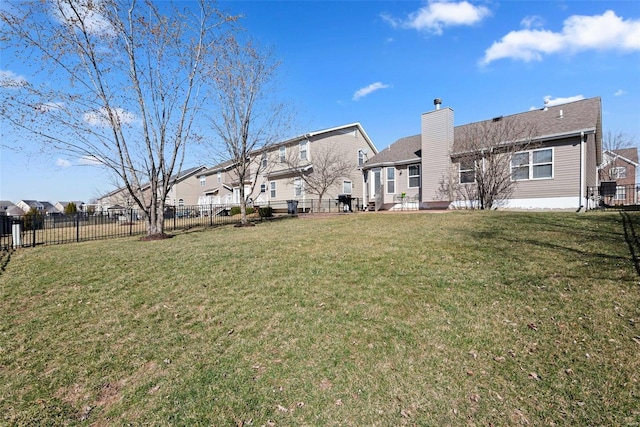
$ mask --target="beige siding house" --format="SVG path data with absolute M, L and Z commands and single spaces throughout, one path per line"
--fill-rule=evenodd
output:
M 206 170 L 206 166 L 199 166 L 190 168 L 184 170 L 172 177 L 172 186 L 167 194 L 165 202 L 167 205 L 180 206 L 187 206 L 196 205 L 201 191 L 200 182 L 198 177 L 200 173 Z M 124 186 L 104 195 L 97 199 L 97 211 L 105 214 L 111 210 L 134 208 L 136 207 L 135 201 Z M 147 184 L 141 188 L 145 198 L 148 197 L 150 186 Z
M 360 124 L 353 123 L 345 125 L 304 134 L 251 153 L 251 172 L 247 181 L 240 184 L 231 162 L 227 161 L 202 172 L 199 176 L 207 184 L 202 190 L 198 203 L 202 212 L 208 212 L 208 209 L 220 210 L 227 206 L 240 204 L 240 185 L 244 185 L 247 200 L 254 205 L 259 206 L 270 205 L 276 207 L 286 207 L 287 200 L 298 200 L 298 209 L 306 211 L 326 209 L 325 204 L 334 203 L 338 195 L 345 194 L 361 200 L 364 192 L 361 168 L 367 158 L 376 154 L 377 150 Z M 323 196 L 323 206 L 318 206 L 318 195 L 311 192 L 305 185 L 301 174 L 320 174 L 318 159 L 328 152 L 336 153 L 354 165 L 348 173 L 339 177 Z
M 435 100 L 436 109 L 421 116 L 421 134 L 400 139 L 368 160 L 363 167 L 364 180 L 367 184 L 365 198 L 371 209 L 403 209 L 408 206 L 423 209 L 445 208 L 459 206 L 462 201 L 454 199 L 442 189 L 442 183 L 453 180 L 458 184 L 463 184 L 466 168 L 459 160 L 464 153 L 465 139 L 475 129 L 488 128 L 503 120 L 515 120 L 532 132 L 526 147 L 521 140 L 500 142 L 501 147 L 515 147 L 508 156 L 528 159 L 526 164 L 513 167 L 515 159 L 507 159 L 511 164 L 511 178 L 515 185 L 510 198 L 499 201 L 498 206 L 506 208 L 531 209 L 588 209 L 593 202 L 589 198 L 588 189 L 598 185 L 598 166 L 602 161 L 601 99 L 597 97 L 556 106 L 454 127 L 454 112 L 452 108 L 440 108 L 440 99 Z M 476 167 L 483 167 L 480 160 Z M 476 158 L 483 159 L 480 153 Z

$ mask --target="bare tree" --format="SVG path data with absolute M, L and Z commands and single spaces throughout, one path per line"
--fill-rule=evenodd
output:
M 305 159 L 301 159 L 296 150 L 291 150 L 286 160 L 287 166 L 294 171 L 294 176 L 301 179 L 304 184 L 305 191 L 318 196 L 319 202 L 318 206 L 322 206 L 322 199 L 329 189 L 337 184 L 340 179 L 346 178 L 350 177 L 354 167 L 353 161 L 349 162 L 350 156 L 334 144 L 330 145 L 316 146 L 311 154 L 311 161 Z
M 457 134 L 453 149 L 454 167 L 448 177 L 443 177 L 440 184 L 440 192 L 445 194 L 460 207 L 484 209 L 497 208 L 501 202 L 511 196 L 517 184 L 519 171 L 524 171 L 529 164 L 529 154 L 521 151 L 533 148 L 533 139 L 536 134 L 535 126 L 520 120 L 516 115 L 462 126 L 456 129 Z
M 163 211 L 172 176 L 181 169 L 187 143 L 196 137 L 194 121 L 206 94 L 203 68 L 223 40 L 230 39 L 231 23 L 237 19 L 221 12 L 205 0 L 178 6 L 146 0 L 53 0 L 7 4 L 0 9 L 0 38 L 13 47 L 2 56 L 13 56 L 17 62 L 36 64 L 39 72 L 27 77 L 5 72 L 0 85 L 0 117 L 11 125 L 11 135 L 19 144 L 26 131 L 52 149 L 61 150 L 77 159 L 101 164 L 116 174 L 146 218 L 148 235 L 162 235 L 164 231 Z
M 277 101 L 275 95 L 279 62 L 274 60 L 271 52 L 256 45 L 251 40 L 243 44 L 234 39 L 229 39 L 226 43 L 226 48 L 211 65 L 211 78 L 217 94 L 214 104 L 215 111 L 211 123 L 214 132 L 221 142 L 220 155 L 224 160 L 231 161 L 233 173 L 238 181 L 234 184 L 239 186 L 242 225 L 249 225 L 246 214 L 247 202 L 255 187 L 258 177 L 265 172 L 261 155 L 280 139 L 288 123 L 284 104 Z M 249 187 L 250 191 L 245 191 L 245 186 Z

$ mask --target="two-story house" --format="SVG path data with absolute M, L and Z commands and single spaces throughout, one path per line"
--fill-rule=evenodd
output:
M 368 157 L 376 154 L 378 151 L 359 122 L 304 134 L 257 150 L 250 154 L 251 166 L 245 182 L 240 183 L 232 161 L 226 161 L 215 166 L 198 175 L 204 187 L 199 202 L 201 212 L 208 212 L 208 208 L 222 210 L 226 206 L 240 204 L 240 186 L 244 184 L 247 201 L 258 206 L 269 205 L 277 209 L 286 207 L 286 200 L 298 200 L 298 209 L 305 211 L 324 211 L 331 208 L 330 202 L 335 204 L 338 195 L 347 195 L 361 200 L 363 189 L 361 168 Z M 323 195 L 322 206 L 318 206 L 319 196 L 317 189 L 311 189 L 304 180 L 313 173 L 317 179 L 321 174 L 332 175 L 327 177 L 326 190 Z M 326 159 L 339 159 L 350 164 L 349 169 L 340 173 L 331 171 L 331 165 L 326 163 Z
M 611 183 L 612 194 L 606 194 L 604 202 L 608 204 L 620 204 L 629 205 L 638 203 L 638 190 L 636 187 L 636 172 L 638 165 L 638 151 L 636 147 L 608 150 L 603 151 L 603 163 L 600 168 L 600 178 L 601 182 L 607 182 Z M 616 189 L 613 191 L 614 185 Z

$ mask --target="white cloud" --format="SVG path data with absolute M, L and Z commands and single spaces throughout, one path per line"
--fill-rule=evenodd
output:
M 528 16 L 522 19 L 521 24 L 522 27 L 528 29 L 535 28 L 539 28 L 544 26 L 544 22 L 542 18 L 540 16 L 532 15 L 533 16 Z
M 585 99 L 586 98 L 582 95 L 578 95 L 569 97 L 561 98 L 553 98 L 552 96 L 548 95 L 543 98 L 546 106 L 550 107 L 571 102 L 573 102 Z
M 467 1 L 458 2 L 440 1 L 430 1 L 427 5 L 414 12 L 410 13 L 406 19 L 400 19 L 394 18 L 388 15 L 382 15 L 382 18 L 395 28 L 416 29 L 414 30 L 425 31 L 440 35 L 445 27 L 472 25 L 477 23 L 486 17 L 490 15 L 489 9 L 483 6 L 475 6 Z
M 627 94 L 627 91 L 621 89 L 617 90 L 614 94 L 614 96 L 621 96 Z
M 89 34 L 102 35 L 108 35 L 113 34 L 114 30 L 110 22 L 105 18 L 101 12 L 105 6 L 103 2 L 99 0 L 78 0 L 74 2 L 74 9 L 71 8 L 69 4 L 65 3 L 60 4 L 53 12 L 57 20 L 61 23 L 73 26 L 79 28 L 79 23 L 80 19 L 84 24 L 84 26 Z
M 58 158 L 56 161 L 56 165 L 59 167 L 64 168 L 68 168 L 72 165 L 70 161 L 65 159 Z
M 376 82 L 358 90 L 354 93 L 353 100 L 356 101 L 378 90 L 388 88 L 391 86 L 380 82 Z
M 107 109 L 103 107 L 99 110 L 85 113 L 83 116 L 84 121 L 92 126 L 105 127 L 110 125 L 109 117 Z M 135 114 L 126 111 L 120 108 L 113 108 L 112 111 L 117 119 L 122 124 L 131 124 L 137 121 Z
M 13 72 L 9 70 L 0 70 L 0 87 L 4 88 L 17 89 L 26 86 L 27 82 L 26 78 Z
M 526 17 L 522 22 L 524 29 L 510 32 L 485 51 L 481 64 L 487 64 L 498 59 L 507 58 L 522 60 L 526 62 L 542 60 L 543 55 L 559 53 L 572 53 L 588 50 L 609 50 L 632 51 L 640 50 L 640 20 L 624 20 L 612 11 L 607 11 L 601 15 L 589 16 L 575 15 L 565 19 L 561 33 L 542 29 L 532 29 L 527 26 L 532 24 Z

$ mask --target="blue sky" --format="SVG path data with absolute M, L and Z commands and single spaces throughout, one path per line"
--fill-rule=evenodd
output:
M 552 103 L 596 96 L 602 97 L 604 131 L 623 132 L 640 142 L 640 1 L 488 1 L 484 2 L 344 1 L 237 1 L 220 3 L 229 12 L 245 15 L 240 23 L 249 35 L 274 50 L 281 62 L 281 99 L 291 103 L 295 110 L 294 135 L 359 121 L 380 150 L 399 138 L 420 132 L 420 114 L 433 108 L 433 98 L 441 98 L 444 105 L 454 108 L 456 125 L 543 107 L 545 98 Z M 59 153 L 39 154 L 26 138 L 19 149 L 0 148 L 0 199 L 17 202 L 21 199 L 88 201 L 115 188 L 109 174 Z M 28 79 L 28 70 L 3 59 L 0 63 L 0 82 L 22 77 Z M 185 167 L 195 166 L 203 160 L 194 150 Z

